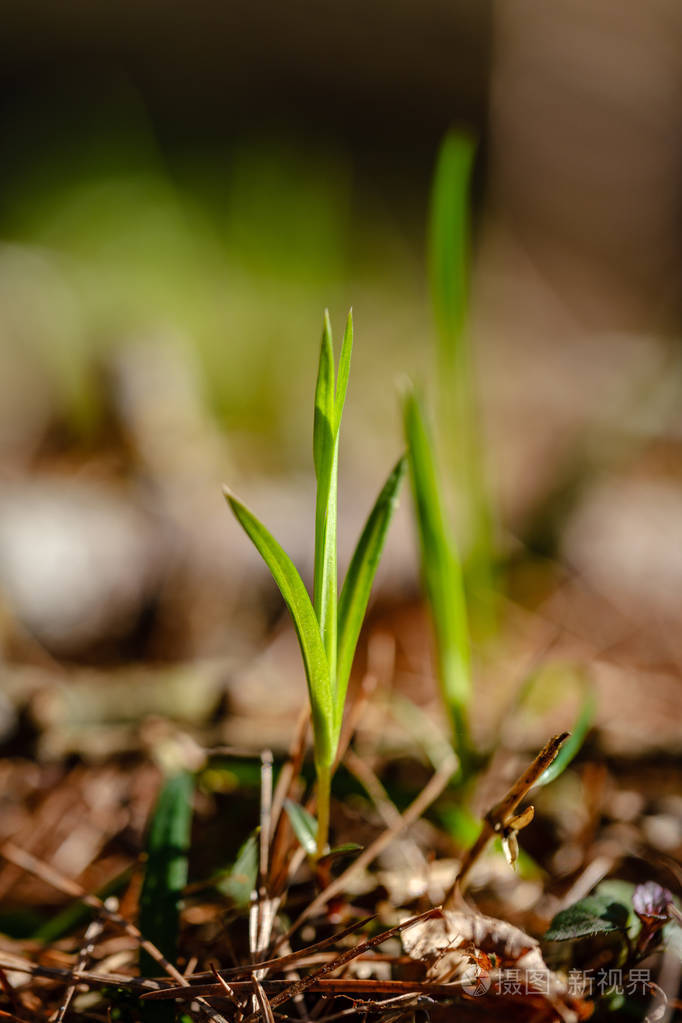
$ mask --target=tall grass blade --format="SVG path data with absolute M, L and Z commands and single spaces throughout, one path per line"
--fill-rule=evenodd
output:
M 350 310 L 347 318 L 339 361 L 335 401 L 335 423 L 337 434 L 339 430 L 348 387 L 353 341 L 353 325 L 352 310 Z
M 465 580 L 469 593 L 475 595 L 477 608 L 489 619 L 493 617 L 492 596 L 494 589 L 494 519 L 486 483 L 480 435 L 471 353 L 465 330 L 468 312 L 470 236 L 470 185 L 475 153 L 474 140 L 451 130 L 445 137 L 439 151 L 432 189 L 429 238 L 429 255 L 432 298 L 437 329 L 438 401 L 439 418 L 446 445 L 446 454 L 462 497 L 462 532 L 469 539 L 465 568 Z
M 306 589 L 291 559 L 267 530 L 250 511 L 226 489 L 225 495 L 235 516 L 261 555 L 272 575 L 292 616 L 298 637 L 305 668 L 312 713 L 316 763 L 320 766 L 329 767 L 333 762 L 335 750 L 333 727 L 333 700 L 327 656 L 322 641 L 318 620 Z
M 317 486 L 315 524 L 314 607 L 317 616 L 329 667 L 331 690 L 335 692 L 335 678 L 337 643 L 337 502 L 338 430 L 335 391 L 335 375 L 331 328 L 328 312 L 325 311 L 316 390 L 313 437 L 313 452 Z
M 339 602 L 339 638 L 337 672 L 337 687 L 335 703 L 335 729 L 340 732 L 346 693 L 356 646 L 369 599 L 371 589 L 390 522 L 397 503 L 398 494 L 407 466 L 407 458 L 401 457 L 388 478 L 371 511 L 357 544 L 348 569 Z
M 454 541 L 446 522 L 441 489 L 438 479 L 433 445 L 427 430 L 423 412 L 414 393 L 409 391 L 404 400 L 404 419 L 421 554 L 422 573 L 433 624 L 439 679 L 446 707 L 451 719 L 458 753 L 464 769 L 469 751 L 468 708 L 471 694 L 469 634 L 461 565 Z
M 453 367 L 457 361 L 457 347 L 462 344 L 463 330 L 467 314 L 469 271 L 469 187 L 476 146 L 470 138 L 452 131 L 445 136 L 438 155 L 432 188 L 429 239 L 429 250 L 432 298 L 439 335 L 440 353 L 443 364 Z
M 187 877 L 194 784 L 193 775 L 183 771 L 170 776 L 165 780 L 154 810 L 147 842 L 147 860 L 144 880 L 140 898 L 140 911 L 139 924 L 142 934 L 156 946 L 169 961 L 174 962 L 176 957 L 179 922 L 179 906 L 182 892 L 187 883 Z M 139 960 L 142 976 L 155 976 L 158 972 L 158 964 L 143 951 Z M 162 1021 L 175 1019 L 172 1007 L 155 1006 L 153 1011 L 144 1018 Z

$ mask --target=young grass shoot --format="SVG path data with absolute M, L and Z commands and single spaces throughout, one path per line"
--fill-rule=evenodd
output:
M 406 465 L 402 457 L 391 472 L 374 505 L 357 544 L 340 595 L 338 591 L 337 547 L 337 503 L 340 424 L 348 385 L 353 339 L 353 320 L 349 312 L 336 373 L 329 315 L 325 312 L 315 396 L 313 454 L 316 478 L 315 543 L 313 598 L 312 602 L 294 563 L 261 522 L 227 489 L 225 493 L 232 511 L 266 563 L 291 614 L 300 645 L 310 698 L 317 780 L 317 857 L 323 856 L 328 845 L 331 780 L 338 749 L 347 690 L 354 655 L 374 578 Z

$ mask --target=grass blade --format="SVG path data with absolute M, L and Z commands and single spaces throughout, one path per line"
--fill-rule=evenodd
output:
M 469 269 L 469 186 L 475 151 L 472 139 L 455 132 L 449 132 L 444 139 L 439 152 L 432 189 L 430 220 L 430 262 L 432 297 L 438 328 L 442 357 L 449 364 L 456 354 L 456 346 L 460 343 L 467 312 Z
M 286 799 L 284 806 L 295 834 L 306 853 L 310 856 L 316 856 L 317 842 L 318 822 L 305 808 L 291 800 Z
M 257 883 L 258 871 L 258 835 L 255 831 L 246 840 L 240 848 L 231 869 L 222 872 L 214 881 L 216 888 L 224 895 L 229 897 L 238 908 L 248 907 L 251 895 Z
M 154 810 L 147 842 L 147 860 L 144 881 L 140 898 L 140 915 L 139 924 L 142 934 L 155 945 L 169 961 L 174 962 L 176 957 L 179 922 L 179 904 L 182 892 L 187 883 L 187 861 L 190 838 L 194 784 L 193 775 L 183 771 L 169 776 L 164 782 Z M 142 976 L 155 976 L 159 965 L 143 951 L 140 962 Z M 173 1020 L 172 1011 L 164 1017 Z
M 570 735 L 555 759 L 543 773 L 536 784 L 541 787 L 553 781 L 566 770 L 581 748 L 594 719 L 596 708 L 596 701 L 594 693 L 591 688 L 584 696 L 577 718 Z
M 476 146 L 470 137 L 451 131 L 445 136 L 439 152 L 432 189 L 429 240 L 431 290 L 437 328 L 437 351 L 439 394 L 438 407 L 440 424 L 447 447 L 446 454 L 459 490 L 464 495 L 462 532 L 471 539 L 464 567 L 467 593 L 476 598 L 474 608 L 486 629 L 493 625 L 495 616 L 494 597 L 495 524 L 485 473 L 471 353 L 466 333 L 469 280 L 470 220 L 470 186 Z
M 436 470 L 434 448 L 428 433 L 422 410 L 414 392 L 409 392 L 404 401 L 404 418 L 421 553 L 422 574 L 433 623 L 439 678 L 446 706 L 452 722 L 458 753 L 464 768 L 469 751 L 468 724 L 468 707 L 471 695 L 469 637 L 467 615 L 460 560 L 444 514 L 442 496 Z
M 317 486 L 315 524 L 314 605 L 328 662 L 331 690 L 335 691 L 335 677 L 337 642 L 337 554 L 336 531 L 337 504 L 338 428 L 336 411 L 334 362 L 331 327 L 328 312 L 325 312 L 316 389 L 313 437 L 313 452 Z
M 234 514 L 267 565 L 291 614 L 300 644 L 308 685 L 312 714 L 316 763 L 328 767 L 334 762 L 335 746 L 332 724 L 333 720 L 333 702 L 329 668 L 316 614 L 306 589 L 291 559 L 267 530 L 250 511 L 227 490 L 226 497 Z
M 357 544 L 348 569 L 339 602 L 339 638 L 337 672 L 337 688 L 335 700 L 335 724 L 337 735 L 340 731 L 346 693 L 356 646 L 369 599 L 371 589 L 389 525 L 396 506 L 399 489 L 406 470 L 407 460 L 403 456 L 395 466 L 380 493 L 368 518 Z
M 352 310 L 350 310 L 347 319 L 339 362 L 335 402 L 335 424 L 337 435 L 339 430 L 347 391 L 353 343 L 353 327 Z

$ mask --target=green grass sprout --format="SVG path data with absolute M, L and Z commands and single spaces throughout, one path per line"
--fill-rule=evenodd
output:
M 257 884 L 258 870 L 258 829 L 249 835 L 240 848 L 234 862 L 230 868 L 221 872 L 214 880 L 215 886 L 221 894 L 230 898 L 235 906 L 243 909 L 249 906 L 251 896 Z
M 438 405 L 439 436 L 444 440 L 444 453 L 458 499 L 461 534 L 465 540 L 464 577 L 471 610 L 487 632 L 494 621 L 494 566 L 495 562 L 494 517 L 486 483 L 472 356 L 467 336 L 470 248 L 470 192 L 476 145 L 471 138 L 451 130 L 443 139 L 438 156 L 432 186 L 429 231 L 429 261 L 431 292 L 437 333 Z
M 302 806 L 287 798 L 284 804 L 284 808 L 288 816 L 294 831 L 301 845 L 308 855 L 315 856 L 317 849 L 317 839 L 318 821 Z
M 596 711 L 596 697 L 593 689 L 589 687 L 584 694 L 575 723 L 572 727 L 570 736 L 553 762 L 543 773 L 537 782 L 537 786 L 544 786 L 553 781 L 563 773 L 579 752 L 593 723 Z
M 140 913 L 139 924 L 142 934 L 158 948 L 169 961 L 174 962 L 177 954 L 180 899 L 187 882 L 194 779 L 190 773 L 182 771 L 167 777 L 163 784 L 154 810 L 148 835 L 146 870 L 140 898 Z M 142 976 L 155 976 L 159 965 L 143 950 L 140 963 Z M 149 1019 L 162 1021 L 174 1019 L 172 1007 L 150 1006 Z
M 421 556 L 422 576 L 431 615 L 435 641 L 438 676 L 444 702 L 450 718 L 456 750 L 460 759 L 460 775 L 466 775 L 470 758 L 468 712 L 471 696 L 471 681 L 469 631 L 461 562 L 454 538 L 448 524 L 436 463 L 435 451 L 421 404 L 413 390 L 408 390 L 404 399 L 404 423 Z
M 258 519 L 226 488 L 225 494 L 232 511 L 266 563 L 291 614 L 300 645 L 305 670 L 312 715 L 317 788 L 316 854 L 318 858 L 326 852 L 329 824 L 331 778 L 339 742 L 346 696 L 354 654 L 373 582 L 406 465 L 404 458 L 400 459 L 386 481 L 367 520 L 352 557 L 340 598 L 338 592 L 337 547 L 337 506 L 339 433 L 349 376 L 353 337 L 352 313 L 347 320 L 336 378 L 330 317 L 325 312 L 316 389 L 313 437 L 313 455 L 316 478 L 315 547 L 313 601 L 291 559 Z

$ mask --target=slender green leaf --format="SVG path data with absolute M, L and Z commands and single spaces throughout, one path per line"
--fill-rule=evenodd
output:
M 350 310 L 347 319 L 339 362 L 336 390 L 335 407 L 335 427 L 338 435 L 347 391 L 353 343 L 353 327 L 352 310 Z
M 333 444 L 335 417 L 335 397 L 334 364 L 332 334 L 328 311 L 325 311 L 324 317 L 316 386 L 313 437 L 313 451 L 315 471 L 318 478 L 322 475 L 324 466 L 329 463 L 329 453 Z
M 222 873 L 215 883 L 218 890 L 232 900 L 237 907 L 247 907 L 257 882 L 259 849 L 258 842 L 258 833 L 256 829 L 246 840 L 240 848 L 232 868 L 226 874 Z
M 471 693 L 468 625 L 461 566 L 454 541 L 446 522 L 433 447 L 419 402 L 412 391 L 405 397 L 404 418 L 421 553 L 422 574 L 433 622 L 439 678 L 446 706 L 451 717 L 460 758 L 464 761 L 468 750 L 468 709 Z
M 458 344 L 466 317 L 468 280 L 469 220 L 469 186 L 475 151 L 473 139 L 452 131 L 445 136 L 439 152 L 432 189 L 430 225 L 430 262 L 432 297 L 442 344 L 449 347 L 446 357 L 449 362 L 455 354 L 453 348 Z
M 596 708 L 596 701 L 594 693 L 591 689 L 585 695 L 576 721 L 569 737 L 562 747 L 556 758 L 543 773 L 536 784 L 540 786 L 547 785 L 563 773 L 575 757 L 581 748 L 594 719 Z
M 348 842 L 334 847 L 317 861 L 321 864 L 328 864 L 339 859 L 357 855 L 362 851 L 364 847 L 358 843 Z
M 460 510 L 462 531 L 469 539 L 464 571 L 467 593 L 474 598 L 478 622 L 488 628 L 494 624 L 495 608 L 494 591 L 495 521 L 486 479 L 471 351 L 466 332 L 469 281 L 470 219 L 470 188 L 475 152 L 475 142 L 466 136 L 451 130 L 445 137 L 439 151 L 432 187 L 429 234 L 430 280 L 437 332 L 438 386 L 438 413 L 446 454 L 462 498 Z
M 332 337 L 328 312 L 325 311 L 315 401 L 313 452 L 317 484 L 315 526 L 314 605 L 327 657 L 332 693 L 335 689 L 337 637 L 337 486 L 338 442 Z
M 335 728 L 340 732 L 346 693 L 356 646 L 368 603 L 371 589 L 389 525 L 397 502 L 398 493 L 406 468 L 406 458 L 402 457 L 397 463 L 377 498 L 359 539 L 350 563 L 339 601 L 339 640 L 337 670 L 337 688 L 335 702 Z
M 286 799 L 284 806 L 294 831 L 302 847 L 309 856 L 315 856 L 317 849 L 318 822 L 305 808 L 291 800 Z
M 225 494 L 234 514 L 266 563 L 280 591 L 293 619 L 300 645 L 307 679 L 312 713 L 316 761 L 320 764 L 329 766 L 333 761 L 336 749 L 333 731 L 333 701 L 327 657 L 322 641 L 318 621 L 307 591 L 291 559 L 268 531 L 245 505 L 226 490 Z
M 170 776 L 164 782 L 154 810 L 147 842 L 147 860 L 144 880 L 141 893 L 139 926 L 142 934 L 158 948 L 168 960 L 174 961 L 176 956 L 179 924 L 179 909 L 182 892 L 187 883 L 187 877 L 194 782 L 193 775 L 183 771 Z M 158 964 L 144 951 L 139 959 L 142 976 L 154 976 L 158 971 Z M 154 1018 L 173 1020 L 171 1013 L 154 1014 Z

